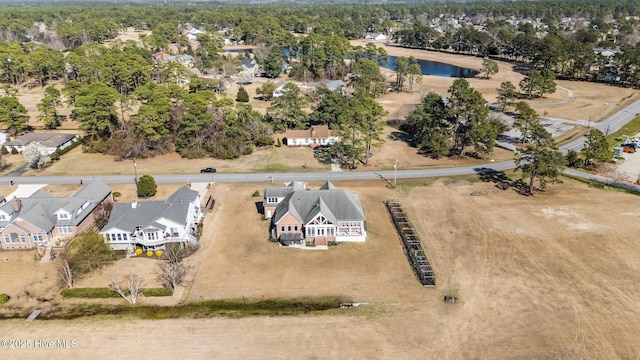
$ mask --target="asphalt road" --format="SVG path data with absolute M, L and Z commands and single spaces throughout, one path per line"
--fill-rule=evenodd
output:
M 599 122 L 595 122 L 591 123 L 592 127 L 598 129 L 604 133 L 609 134 L 617 131 L 634 118 L 640 115 L 640 99 L 612 115 Z M 579 152 L 582 148 L 586 137 L 583 136 L 560 147 L 565 155 L 568 150 L 572 150 Z M 631 136 L 636 134 L 627 134 Z
M 402 179 L 467 175 L 476 173 L 482 168 L 500 171 L 508 170 L 516 167 L 512 160 L 502 162 L 490 163 L 480 166 L 470 166 L 450 168 L 415 170 L 381 171 L 357 172 L 346 171 L 340 172 L 305 172 L 283 173 L 233 173 L 197 174 L 159 174 L 153 175 L 156 183 L 225 182 L 262 182 L 348 180 L 365 180 L 384 179 L 392 183 L 396 179 Z M 44 176 L 24 177 L 10 175 L 0 178 L 0 184 L 78 184 L 95 180 L 99 180 L 107 184 L 135 183 L 135 177 L 131 175 L 91 176 Z M 640 113 L 640 99 L 620 111 L 597 123 L 593 123 L 594 127 L 609 133 L 615 132 Z M 585 140 L 584 136 L 560 147 L 564 154 L 570 149 L 580 151 Z

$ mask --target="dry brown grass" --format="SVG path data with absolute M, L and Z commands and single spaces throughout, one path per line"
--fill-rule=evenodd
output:
M 558 86 L 556 93 L 547 96 L 543 99 L 528 101 L 540 115 L 546 114 L 547 116 L 574 120 L 589 120 L 598 121 L 619 110 L 630 103 L 640 98 L 640 94 L 637 90 L 595 83 L 572 81 L 557 81 L 558 85 L 572 90 L 576 100 L 563 104 L 550 104 L 544 105 L 535 103 L 563 100 L 567 98 L 567 92 Z M 386 94 L 379 99 L 392 115 L 405 104 L 418 104 L 421 97 L 430 91 L 445 94 L 455 79 L 451 78 L 432 76 L 424 76 L 421 84 L 415 88 L 412 94 Z M 403 48 L 378 44 L 386 50 L 389 55 L 400 56 L 412 56 L 421 59 L 446 63 L 478 70 L 480 69 L 483 59 L 479 57 L 468 56 L 421 50 Z M 472 87 L 480 91 L 488 101 L 492 102 L 496 100 L 497 94 L 496 90 L 502 81 L 510 81 L 517 87 L 523 75 L 513 70 L 513 64 L 498 61 L 499 72 L 488 79 L 484 79 L 480 74 L 477 78 L 467 79 Z M 367 43 L 362 40 L 353 40 L 352 45 L 363 45 Z M 395 74 L 391 71 L 384 71 L 390 80 Z
M 0 322 L 0 330 L 11 330 L 12 338 L 75 338 L 80 344 L 74 355 L 110 358 L 113 352 L 143 343 L 170 341 L 174 346 L 145 348 L 145 355 L 161 358 L 217 356 L 252 359 L 268 357 L 442 359 L 481 358 L 503 359 L 524 358 L 639 358 L 640 288 L 635 280 L 640 272 L 640 252 L 631 235 L 639 231 L 637 197 L 589 187 L 569 180 L 533 197 L 523 197 L 510 190 L 502 192 L 489 183 L 471 183 L 458 179 L 446 179 L 426 187 L 403 181 L 395 194 L 380 181 L 337 183 L 341 187 L 361 194 L 367 217 L 369 236 L 365 244 L 344 244 L 324 252 L 282 248 L 266 241 L 268 225 L 256 211 L 251 193 L 263 184 L 217 184 L 210 190 L 217 200 L 216 208 L 207 216 L 200 251 L 185 261 L 193 268 L 186 289 L 170 301 L 247 297 L 251 300 L 274 297 L 340 295 L 371 304 L 353 310 L 353 316 L 339 315 L 234 319 L 183 319 L 160 321 L 90 319 L 38 322 L 36 327 L 23 321 Z M 401 201 L 418 231 L 437 275 L 438 285 L 435 289 L 422 288 L 413 276 L 382 202 L 394 195 Z M 13 258 L 3 266 L 0 292 L 18 291 L 52 279 L 51 267 L 32 263 L 25 252 L 4 252 Z M 155 262 L 149 259 L 130 259 L 119 264 L 138 267 L 152 285 Z M 7 350 L 10 356 L 42 356 L 43 349 Z M 117 265 L 93 277 L 91 286 L 107 279 L 109 273 L 125 269 Z M 457 304 L 443 304 L 442 295 L 453 294 L 459 298 Z M 5 304 L 30 304 L 25 297 Z M 27 280 L 25 285 L 8 274 L 19 274 Z M 69 356 L 56 350 L 49 357 Z M 296 341 L 282 341 L 296 333 Z M 92 331 L 99 320 L 100 332 Z M 24 254 L 22 263 L 14 258 Z M 33 306 L 43 306 L 35 300 Z

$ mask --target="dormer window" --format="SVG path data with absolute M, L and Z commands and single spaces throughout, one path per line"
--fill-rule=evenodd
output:
M 67 213 L 63 212 L 59 213 L 58 214 L 58 219 L 68 219 L 69 217 L 69 215 Z

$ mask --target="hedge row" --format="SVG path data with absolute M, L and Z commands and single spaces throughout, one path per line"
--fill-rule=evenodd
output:
M 63 297 L 74 298 L 116 298 L 121 296 L 117 292 L 112 290 L 109 288 L 72 288 L 68 289 L 64 289 L 61 293 Z M 171 288 L 145 288 L 143 292 L 145 296 L 149 297 L 172 296 L 173 292 Z
M 121 296 L 117 293 L 109 288 L 74 288 L 64 289 L 61 293 L 63 297 L 91 298 L 116 298 Z
M 73 143 L 69 146 L 63 149 L 56 149 L 49 157 L 53 160 L 59 160 L 61 156 L 65 154 L 75 148 L 81 145 L 82 141 L 83 140 L 79 139 Z

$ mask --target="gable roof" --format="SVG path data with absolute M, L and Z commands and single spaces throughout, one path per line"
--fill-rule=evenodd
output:
M 106 185 L 98 181 L 93 181 L 88 184 L 69 197 L 56 197 L 42 190 L 38 191 L 28 198 L 19 199 L 20 203 L 20 210 L 16 212 L 13 211 L 13 200 L 2 205 L 0 209 L 11 216 L 10 220 L 0 223 L 5 226 L 17 219 L 25 221 L 45 232 L 49 232 L 55 225 L 69 225 L 76 226 L 83 222 L 86 217 L 111 193 L 111 189 Z M 58 219 L 54 213 L 62 209 L 71 215 L 68 219 Z
M 320 213 L 334 224 L 338 221 L 359 220 L 365 220 L 364 211 L 358 194 L 335 188 L 332 184 L 328 183 L 325 188 L 317 190 L 296 191 L 289 193 L 277 207 L 275 211 L 274 223 L 277 223 L 285 214 L 289 213 L 297 219 L 303 224 L 308 223 Z
M 17 138 L 11 141 L 6 143 L 5 145 L 10 146 L 23 146 L 33 142 L 39 143 L 47 147 L 57 147 L 77 137 L 77 135 L 65 133 L 28 133 Z
M 276 187 L 265 187 L 264 192 L 264 197 L 265 199 L 270 197 L 283 198 L 288 194 L 293 191 L 302 190 L 306 190 L 306 184 L 307 183 L 303 182 L 294 181 L 289 183 L 284 187 L 280 186 Z
M 316 125 L 309 128 L 310 129 L 302 130 L 287 130 L 285 133 L 285 137 L 289 139 L 298 138 L 308 138 L 325 139 L 331 136 L 331 131 L 327 125 Z
M 113 228 L 133 232 L 138 225 L 143 228 L 152 227 L 163 229 L 164 225 L 158 223 L 158 220 L 165 219 L 186 227 L 188 222 L 189 210 L 190 204 L 195 202 L 198 197 L 198 192 L 185 187 L 181 187 L 166 200 L 141 201 L 135 202 L 135 207 L 130 203 L 115 203 L 108 222 L 101 231 L 106 231 Z

